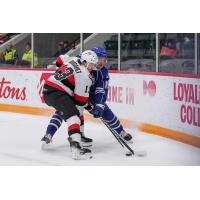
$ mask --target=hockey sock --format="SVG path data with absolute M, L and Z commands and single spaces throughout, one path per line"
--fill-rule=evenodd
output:
M 109 127 L 113 129 L 114 130 L 119 134 L 122 132 L 123 128 L 118 119 L 115 115 L 111 120 L 105 120 Z
M 56 111 L 54 115 L 52 117 L 48 125 L 46 132 L 46 134 L 50 134 L 53 138 L 53 136 L 57 130 L 58 130 L 61 125 L 63 120 L 61 114 L 60 116 L 59 112 Z

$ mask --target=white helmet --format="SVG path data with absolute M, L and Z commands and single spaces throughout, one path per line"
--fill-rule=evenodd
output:
M 88 50 L 84 51 L 81 55 L 81 58 L 82 60 L 88 62 L 86 63 L 91 63 L 96 65 L 98 61 L 98 57 L 97 57 L 96 53 L 90 50 Z

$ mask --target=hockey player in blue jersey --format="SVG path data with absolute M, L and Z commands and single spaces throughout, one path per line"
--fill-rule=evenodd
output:
M 106 103 L 106 102 L 108 91 L 109 76 L 107 68 L 105 66 L 107 58 L 107 54 L 104 48 L 99 47 L 95 47 L 91 49 L 93 51 L 97 54 L 98 58 L 97 69 L 99 70 L 92 70 L 91 75 L 92 73 L 93 81 L 91 88 L 90 87 L 89 101 L 92 106 L 90 108 L 90 104 L 86 109 L 96 118 L 101 118 L 106 122 L 109 127 L 115 131 L 128 142 L 132 142 L 132 136 L 124 130 L 124 129 L 116 115 L 111 110 Z
M 107 54 L 104 48 L 99 47 L 95 47 L 90 50 L 94 51 L 97 54 L 98 58 L 97 70 L 93 70 L 91 73 L 93 81 L 92 85 L 90 88 L 89 100 L 89 104 L 85 109 L 89 111 L 94 117 L 95 118 L 100 118 L 100 117 L 106 122 L 109 127 L 117 132 L 122 137 L 128 142 L 132 142 L 132 136 L 124 130 L 124 129 L 116 115 L 111 110 L 106 103 L 106 102 L 108 91 L 109 76 L 107 68 L 105 67 L 107 56 Z M 45 136 L 41 139 L 47 144 L 52 141 L 52 138 L 61 125 L 63 120 L 61 115 L 56 111 L 52 117 L 47 128 Z M 92 140 L 92 139 L 85 136 L 84 131 L 84 120 L 82 116 L 81 123 L 81 137 L 82 145 L 86 147 L 91 146 Z

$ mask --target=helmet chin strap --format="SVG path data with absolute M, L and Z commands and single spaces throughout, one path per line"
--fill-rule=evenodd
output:
M 86 63 L 86 68 L 89 72 L 93 69 L 89 69 L 89 63 Z
M 88 67 L 89 63 L 86 63 L 86 68 L 88 71 Z

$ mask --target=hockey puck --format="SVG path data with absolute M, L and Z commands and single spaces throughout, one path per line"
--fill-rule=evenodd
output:
M 145 151 L 137 151 L 136 154 L 138 157 L 143 157 L 147 156 L 147 152 Z

